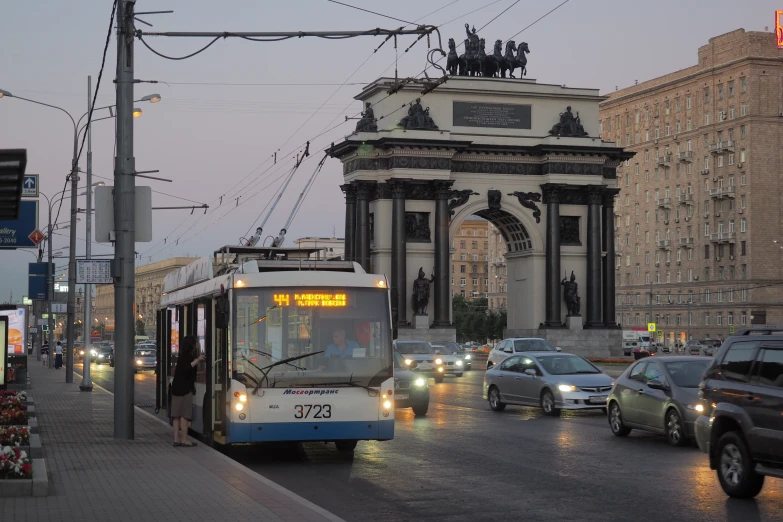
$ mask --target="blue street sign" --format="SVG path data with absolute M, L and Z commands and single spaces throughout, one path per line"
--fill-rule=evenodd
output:
M 38 229 L 38 200 L 22 200 L 20 203 L 19 219 L 0 221 L 0 249 L 5 248 L 35 248 L 36 244 L 30 236 Z
M 30 299 L 37 300 L 44 300 L 48 299 L 48 287 L 46 283 L 47 273 L 47 267 L 48 263 L 29 263 L 28 286 L 28 295 Z M 54 265 L 52 262 L 52 273 L 53 275 Z
M 39 174 L 25 174 L 23 180 L 22 193 L 22 197 L 30 197 L 35 198 L 39 197 Z

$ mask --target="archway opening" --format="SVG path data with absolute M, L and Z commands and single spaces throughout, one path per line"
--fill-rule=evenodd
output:
M 503 330 L 507 327 L 509 307 L 509 287 L 514 287 L 514 281 L 509 281 L 509 274 L 513 274 L 513 265 L 516 261 L 512 258 L 512 266 L 510 271 L 507 256 L 533 251 L 533 240 L 523 223 L 514 215 L 501 209 L 482 209 L 457 224 L 452 243 L 452 322 L 456 328 L 458 342 L 492 346 L 503 337 Z

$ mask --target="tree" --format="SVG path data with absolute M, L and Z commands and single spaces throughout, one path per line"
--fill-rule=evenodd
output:
M 136 324 L 136 335 L 143 336 L 145 335 L 145 324 L 142 319 L 137 319 Z

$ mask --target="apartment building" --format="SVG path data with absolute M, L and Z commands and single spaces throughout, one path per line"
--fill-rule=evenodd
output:
M 600 136 L 637 154 L 617 169 L 618 185 L 622 190 L 615 202 L 617 321 L 624 326 L 642 326 L 655 320 L 661 338 L 670 344 L 688 339 L 724 338 L 736 329 L 753 324 L 783 324 L 783 253 L 778 242 L 783 239 L 783 183 L 780 171 L 783 155 L 783 50 L 778 50 L 774 33 L 738 30 L 710 39 L 708 44 L 699 48 L 697 65 L 611 93 L 601 105 Z
M 506 242 L 499 229 L 490 223 L 488 231 L 489 243 L 488 255 L 489 271 L 488 300 L 488 306 L 490 310 L 499 311 L 507 308 L 507 265 L 505 256 L 507 249 Z
M 452 249 L 453 254 L 452 271 L 452 295 L 461 295 L 469 299 L 482 298 L 488 298 L 489 275 L 488 270 L 488 259 L 489 239 L 488 234 L 490 223 L 486 220 L 477 216 L 470 216 L 462 222 L 454 238 Z

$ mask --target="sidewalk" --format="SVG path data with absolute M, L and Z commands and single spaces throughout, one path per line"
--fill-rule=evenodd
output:
M 78 386 L 80 379 L 75 375 L 73 384 L 64 383 L 65 371 L 44 368 L 33 361 L 29 369 L 31 384 L 28 392 L 35 401 L 46 464 L 50 474 L 49 497 L 5 498 L 0 501 L 0 521 L 154 521 L 158 520 L 192 522 L 201 520 L 306 521 L 342 521 L 337 517 L 226 457 L 201 443 L 195 448 L 173 448 L 171 429 L 166 423 L 137 408 L 135 415 L 135 441 L 118 441 L 113 439 L 113 394 L 97 387 L 91 392 L 81 392 Z

